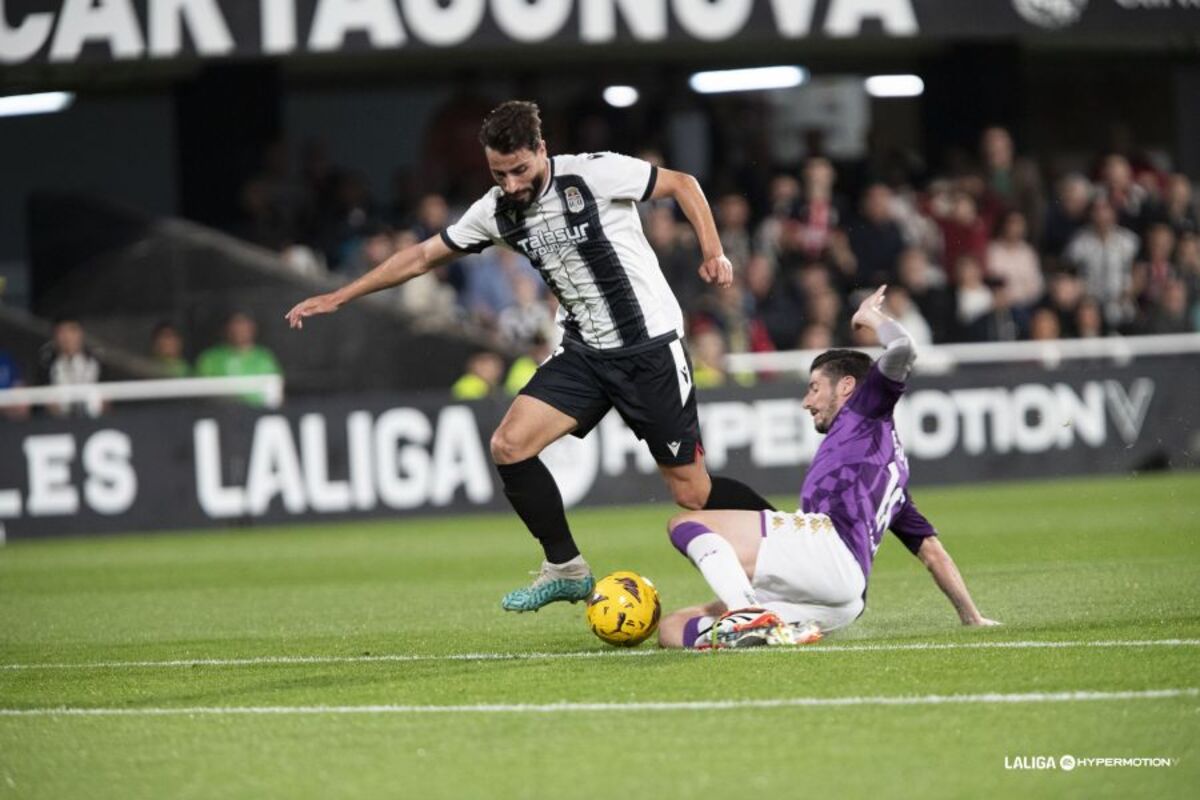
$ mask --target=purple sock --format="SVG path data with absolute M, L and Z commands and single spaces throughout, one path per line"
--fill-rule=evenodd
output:
M 705 620 L 710 618 L 703 616 L 697 616 L 689 619 L 685 624 L 682 640 L 684 648 L 693 648 L 697 640 L 700 636 L 700 624 Z
M 696 521 L 685 521 L 671 530 L 669 535 L 672 543 L 679 552 L 686 556 L 688 544 L 697 537 L 703 534 L 713 532 L 706 526 Z

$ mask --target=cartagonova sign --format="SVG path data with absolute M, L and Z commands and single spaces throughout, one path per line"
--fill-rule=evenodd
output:
M 746 30 L 759 0 L 60 0 L 53 11 L 35 0 L 0 0 L 0 65 L 37 61 L 63 63 L 107 57 L 116 60 L 167 59 L 188 55 L 211 57 L 239 55 L 279 56 L 300 53 L 327 53 L 353 48 L 392 50 L 413 46 L 444 48 L 467 44 L 487 31 L 504 44 L 535 44 L 557 39 L 592 44 L 611 43 L 627 35 L 634 41 L 651 43 L 679 37 L 715 43 L 731 39 Z M 876 25 L 886 36 L 914 36 L 920 31 L 912 0 L 761 0 L 767 30 L 780 38 L 793 39 L 816 35 L 846 37 L 859 35 L 865 24 Z

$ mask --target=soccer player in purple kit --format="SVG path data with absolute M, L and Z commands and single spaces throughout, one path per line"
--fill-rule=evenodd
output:
M 851 350 L 829 350 L 814 359 L 804 402 L 818 432 L 826 434 L 806 474 L 797 512 L 695 511 L 678 514 L 668 524 L 671 541 L 698 568 L 718 598 L 710 604 L 681 609 L 666 616 L 660 624 L 660 644 L 665 647 L 716 648 L 802 644 L 818 640 L 824 632 L 851 624 L 864 611 L 867 580 L 884 532 L 889 529 L 923 562 L 966 626 L 987 626 L 999 624 L 980 615 L 956 566 L 930 523 L 918 510 L 907 491 L 910 468 L 894 427 L 893 412 L 917 353 L 905 328 L 881 312 L 886 287 L 881 287 L 864 300 L 852 318 L 852 326 L 874 330 L 885 350 L 874 364 L 866 354 Z

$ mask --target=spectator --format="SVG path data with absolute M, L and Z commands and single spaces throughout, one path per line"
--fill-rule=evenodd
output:
M 326 262 L 333 269 L 339 269 L 360 244 L 361 239 L 368 237 L 381 226 L 366 178 L 360 173 L 347 172 L 338 175 L 334 202 L 330 217 L 324 220 L 322 228 L 317 234 Z
M 1011 134 L 1004 127 L 995 126 L 985 129 L 981 137 L 981 150 L 985 171 L 986 187 L 983 200 L 982 215 L 990 226 L 994 226 L 996 221 L 1007 210 L 1017 210 L 1023 213 L 1028 223 L 1036 221 L 1039 227 L 1044 215 L 1044 201 L 1041 181 L 1036 164 L 1029 159 L 1016 157 Z
M 713 290 L 707 297 L 702 309 L 695 317 L 694 330 L 699 332 L 713 327 L 720 332 L 729 352 L 755 352 L 770 351 L 774 349 L 764 323 L 755 316 L 753 298 L 743 281 L 735 280 L 731 286 Z
M 459 319 L 458 297 L 456 290 L 448 281 L 448 271 L 444 266 L 412 279 L 395 289 L 398 307 L 409 314 L 447 323 Z M 395 250 L 401 250 L 419 242 L 413 230 L 406 229 L 398 232 L 393 238 L 393 246 Z
M 645 228 L 648 241 L 654 251 L 664 275 L 674 291 L 682 308 L 686 311 L 696 306 L 699 298 L 707 288 L 699 275 L 698 266 L 704 261 L 688 226 L 679 226 L 675 218 L 673 207 L 657 206 L 647 211 Z
M 1173 174 L 1168 180 L 1160 219 L 1170 226 L 1176 235 L 1193 234 L 1200 232 L 1200 223 L 1192 197 L 1192 185 L 1188 177 L 1182 174 Z
M 834 338 L 835 345 L 840 346 L 850 341 L 849 321 L 844 318 L 842 298 L 835 291 L 824 291 L 809 296 L 806 301 L 805 317 L 810 323 L 819 325 L 828 328 Z
M 779 174 L 771 179 L 768 189 L 768 214 L 755 231 L 755 246 L 757 251 L 765 253 L 776 262 L 781 261 L 785 226 L 795 226 L 801 197 L 801 187 L 799 182 L 794 176 L 787 174 Z M 797 252 L 802 237 L 797 237 Z
M 451 396 L 457 400 L 475 400 L 484 398 L 496 392 L 504 375 L 504 362 L 498 354 L 490 351 L 478 351 L 468 358 L 465 373 L 451 386 Z
M 967 190 L 959 189 L 952 194 L 950 213 L 937 219 L 943 238 L 943 262 L 946 266 L 948 282 L 953 286 L 958 284 L 957 267 L 963 256 L 970 256 L 982 269 L 986 263 L 988 238 L 988 229 L 986 223 L 979 215 L 975 198 Z
M 958 340 L 973 342 L 1008 340 L 1015 337 L 1006 298 L 1002 290 L 987 281 L 982 265 L 973 255 L 963 254 L 959 260 L 956 271 L 959 275 L 959 283 L 956 289 L 956 312 L 959 329 Z
M 1074 237 L 1066 249 L 1065 257 L 1078 268 L 1085 284 L 1087 293 L 1099 300 L 1104 308 L 1106 322 L 1110 327 L 1118 328 L 1131 322 L 1134 316 L 1132 292 L 1132 270 L 1139 243 L 1137 235 L 1125 228 L 1117 225 L 1116 211 L 1106 197 L 1100 197 L 1093 202 L 1089 218 L 1089 224 Z
M 151 343 L 151 356 L 155 364 L 164 377 L 174 378 L 187 377 L 191 374 L 191 369 L 183 354 L 184 348 L 183 339 L 178 329 L 172 323 L 165 321 L 157 324 L 152 332 Z
M 848 227 L 849 246 L 858 264 L 851 283 L 851 288 L 874 286 L 888 282 L 895 273 L 899 257 L 905 245 L 900 229 L 894 218 L 892 206 L 893 196 L 892 190 L 884 184 L 877 183 L 868 187 L 863 195 L 860 210 L 860 217 Z
M 21 370 L 16 360 L 9 351 L 0 347 L 0 390 L 18 388 L 25 385 Z M 26 404 L 10 406 L 0 407 L 0 412 L 5 418 L 16 421 L 27 419 L 31 408 Z
M 888 287 L 884 302 L 884 310 L 907 330 L 913 343 L 920 346 L 933 344 L 932 331 L 928 323 L 911 297 L 906 287 L 898 285 Z
M 828 246 L 830 234 L 840 226 L 841 218 L 838 203 L 833 194 L 833 187 L 836 177 L 836 173 L 830 161 L 822 157 L 812 157 L 805 162 L 803 173 L 803 196 L 795 217 L 796 230 L 794 234 L 797 238 L 800 251 L 806 259 L 819 258 Z
M 797 346 L 800 350 L 811 350 L 823 352 L 834 346 L 833 332 L 828 326 L 817 323 L 813 323 L 805 326 L 801 333 Z
M 776 271 L 771 261 L 766 255 L 759 254 L 752 256 L 746 267 L 745 281 L 754 309 L 753 316 L 763 328 L 774 349 L 787 349 L 794 343 L 799 334 L 802 321 L 800 305 L 788 287 L 780 285 L 776 278 Z
M 726 255 L 737 269 L 744 268 L 750 257 L 752 250 L 752 243 L 749 225 L 751 210 L 746 198 L 738 194 L 728 193 L 720 197 L 715 208 L 715 217 L 721 243 Z
M 554 345 L 544 335 L 538 334 L 529 342 L 527 352 L 516 359 L 508 370 L 504 384 L 506 393 L 511 396 L 516 396 L 532 378 L 540 365 L 550 358 L 554 351 Z
M 1200 299 L 1200 236 L 1193 234 L 1185 234 L 1180 237 L 1176 250 L 1175 259 L 1181 278 L 1188 287 L 1190 296 L 1196 299 Z
M 1194 330 L 1190 313 L 1187 286 L 1182 280 L 1171 279 L 1164 288 L 1160 302 L 1152 308 L 1142 324 L 1140 332 L 1151 334 L 1174 334 L 1189 333 Z
M 449 206 L 443 195 L 436 193 L 425 193 L 419 200 L 416 209 L 415 218 L 411 227 L 420 241 L 436 235 L 450 223 L 450 215 Z
M 1102 310 L 1100 306 L 1093 298 L 1084 297 L 1076 307 L 1075 316 L 1075 334 L 1080 338 L 1094 338 L 1106 335 Z
M 709 389 L 725 385 L 729 382 L 730 377 L 725 368 L 726 346 L 724 339 L 716 329 L 708 328 L 693 334 L 690 344 L 690 351 L 693 355 L 693 374 L 695 386 L 700 389 Z M 740 384 L 753 384 L 753 375 L 738 376 Z
M 501 311 L 498 320 L 498 331 L 501 341 L 514 349 L 525 350 L 532 346 L 535 339 L 546 341 L 555 338 L 555 324 L 547 306 L 540 299 L 542 283 L 529 272 L 517 271 L 512 276 L 512 286 L 514 303 Z
M 39 384 L 57 386 L 94 384 L 101 380 L 101 364 L 86 347 L 84 330 L 78 320 L 71 318 L 61 318 L 54 323 L 51 340 L 44 345 L 39 352 Z M 51 414 L 58 416 L 81 416 L 87 413 L 86 405 L 80 401 L 66 404 L 51 404 L 47 406 Z
M 1127 157 L 1117 154 L 1111 154 L 1104 159 L 1101 178 L 1101 190 L 1116 215 L 1116 223 L 1140 236 L 1142 232 L 1150 210 L 1150 198 L 1146 190 L 1134 180 L 1133 172 Z
M 1037 341 L 1056 340 L 1060 338 L 1061 331 L 1058 314 L 1052 309 L 1042 305 L 1033 312 L 1030 323 L 1030 339 Z
M 922 249 L 913 247 L 905 250 L 900 259 L 897 286 L 905 289 L 927 323 L 934 343 L 943 343 L 951 340 L 955 325 L 955 298 L 944 285 L 944 279 L 940 271 L 929 263 L 926 253 Z
M 989 244 L 987 252 L 987 275 L 997 280 L 1004 289 L 1016 323 L 1021 331 L 1025 331 L 1034 306 L 1044 294 L 1045 286 L 1038 255 L 1026 239 L 1027 228 L 1024 214 L 1012 209 L 1000 217 L 996 238 Z
M 395 235 L 391 228 L 381 223 L 372 221 L 364 224 L 338 270 L 348 279 L 357 278 L 391 255 L 396 250 Z
M 507 249 L 494 247 L 486 250 L 481 254 L 460 259 L 463 281 L 458 298 L 462 310 L 475 324 L 494 330 L 501 312 L 516 302 L 513 289 L 513 281 L 516 273 L 525 269 L 533 269 L 524 258 Z
M 1172 259 L 1175 248 L 1175 234 L 1168 224 L 1160 222 L 1151 224 L 1147 229 L 1145 241 L 1145 258 L 1135 264 L 1132 281 L 1132 290 L 1141 308 L 1157 305 L 1162 297 L 1166 286 L 1173 280 L 1179 277 L 1179 271 Z
M 225 343 L 208 348 L 199 355 L 196 365 L 196 375 L 202 377 L 218 377 L 281 374 L 280 366 L 271 351 L 256 343 L 257 333 L 257 323 L 246 313 L 238 311 L 229 315 L 224 326 Z M 253 405 L 261 405 L 264 401 L 261 395 L 253 394 L 242 395 L 244 401 Z
M 1083 282 L 1069 269 L 1063 269 L 1050 273 L 1047 294 L 1044 306 L 1055 314 L 1056 320 L 1055 330 L 1062 336 L 1066 338 L 1077 336 L 1076 319 L 1079 306 L 1086 300 L 1096 302 L 1095 298 L 1085 298 Z
M 1070 242 L 1087 221 L 1089 206 L 1092 200 L 1093 188 L 1084 176 L 1077 173 L 1072 173 L 1059 180 L 1055 199 L 1047 211 L 1042 242 L 1042 252 L 1052 256 L 1061 256 Z

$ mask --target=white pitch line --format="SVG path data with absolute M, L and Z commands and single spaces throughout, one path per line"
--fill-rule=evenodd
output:
M 436 655 L 426 654 L 390 654 L 351 656 L 272 656 L 237 658 L 218 658 L 60 663 L 22 663 L 0 664 L 0 670 L 172 668 L 207 666 L 217 667 L 412 662 L 543 660 L 626 657 L 662 655 L 680 651 L 653 648 L 641 650 L 597 650 L 566 652 L 474 653 Z M 795 653 L 821 653 L 1011 649 L 1188 647 L 1200 646 L 1200 639 L 1158 639 L 1153 640 L 1033 641 L 934 643 L 854 644 L 821 644 L 792 648 L 759 648 L 741 652 L 762 654 Z
M 86 708 L 76 707 L 14 709 L 0 708 L 0 717 L 127 716 L 263 715 L 426 714 L 557 713 L 588 712 L 695 711 L 714 711 L 748 709 L 855 706 L 909 706 L 963 704 L 1011 704 L 1163 699 L 1200 696 L 1200 689 L 1189 687 L 1138 691 L 1087 691 L 907 696 L 873 696 L 805 697 L 711 701 L 660 701 L 609 703 L 589 703 L 567 702 L 544 704 L 299 706 L 207 707 Z

